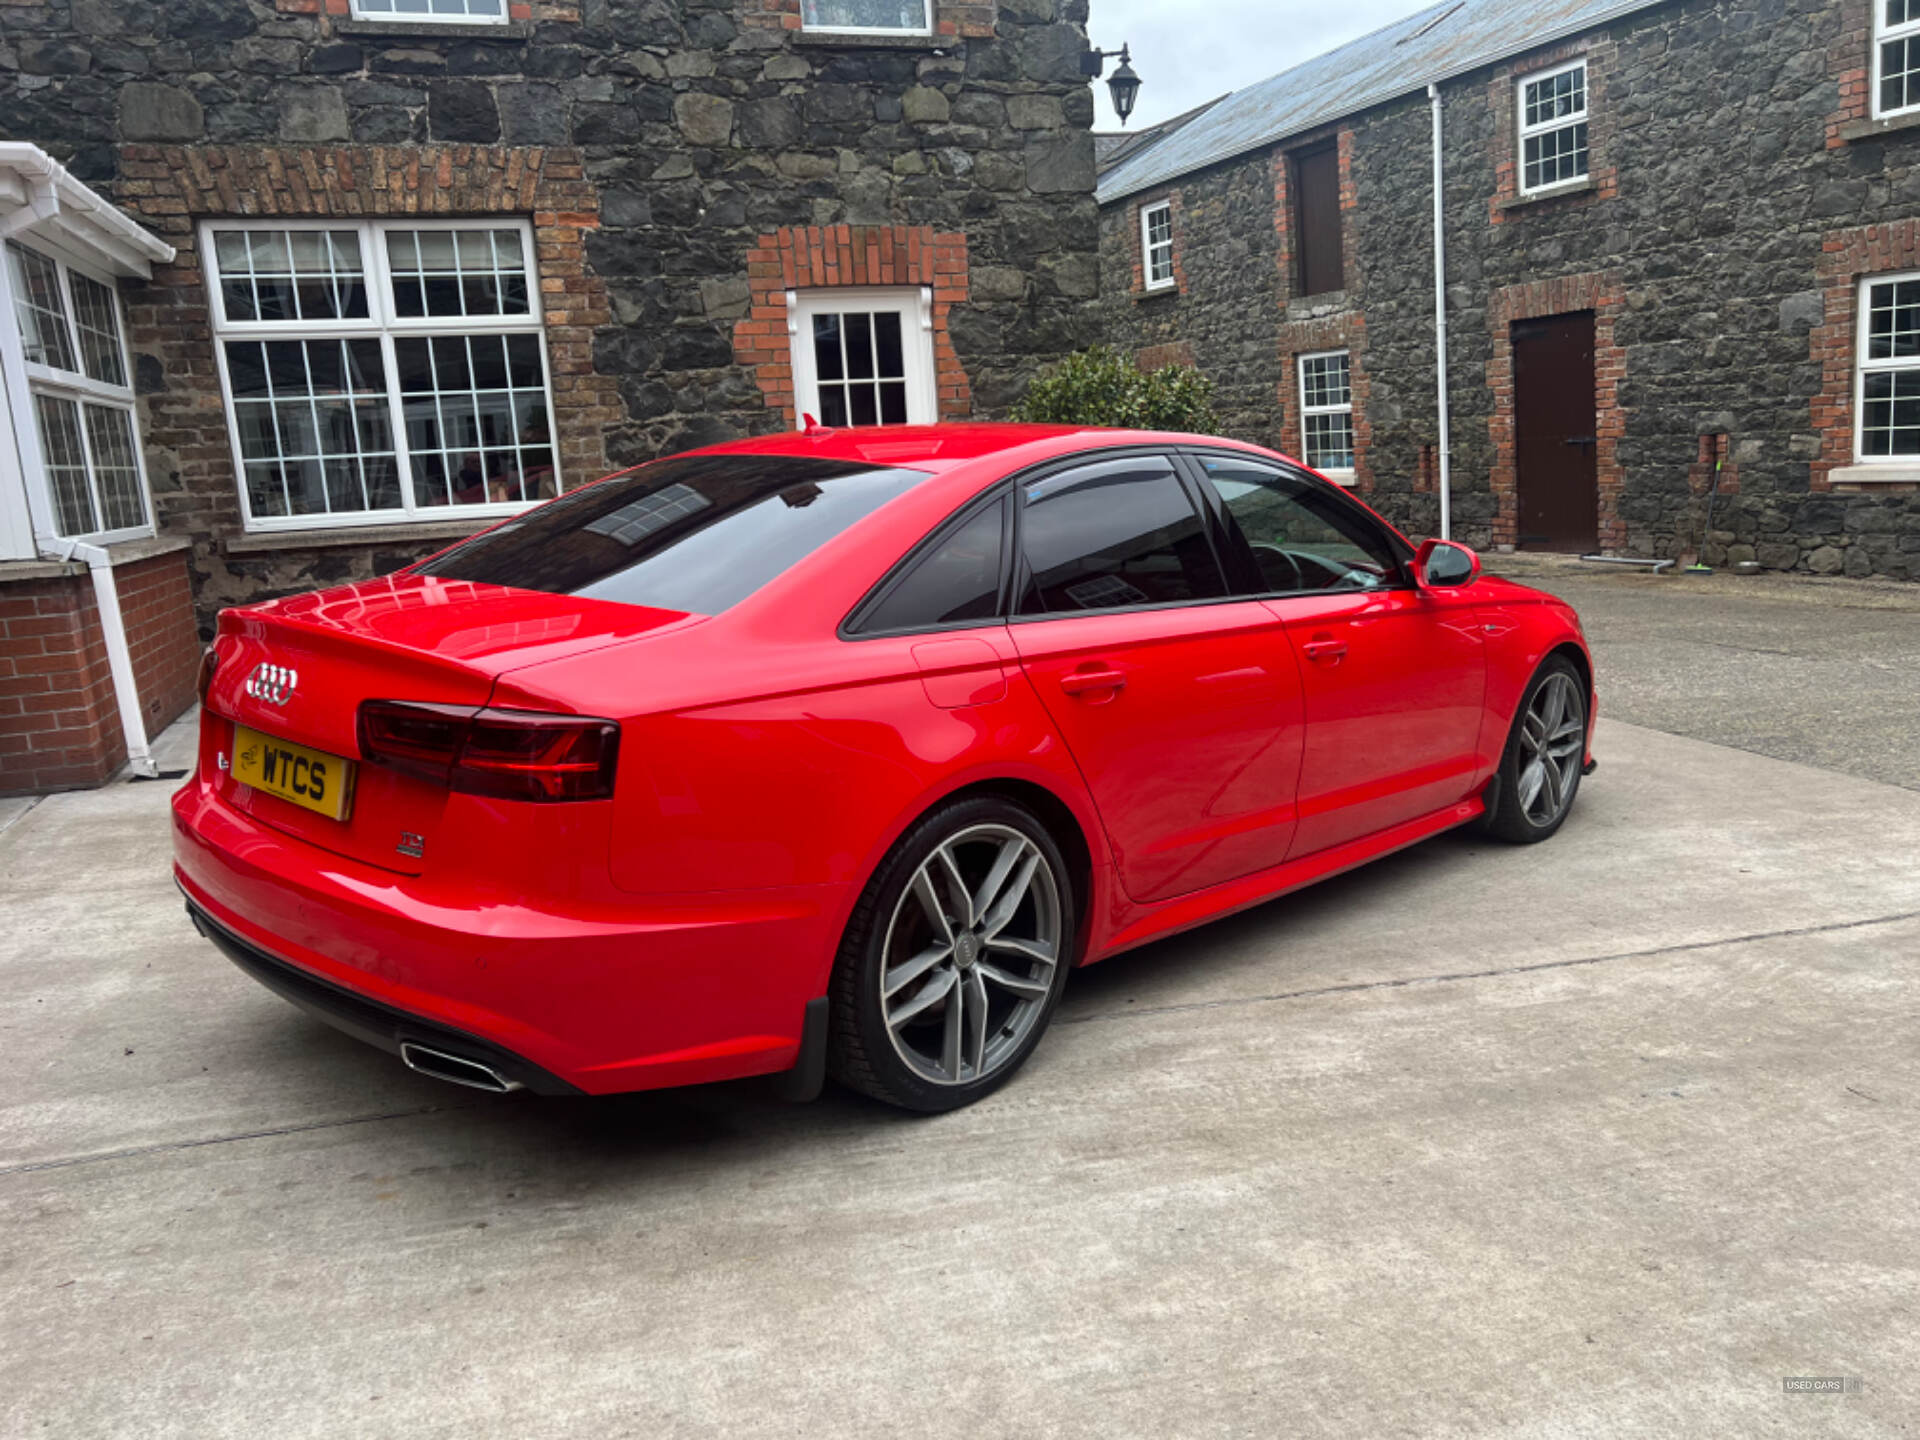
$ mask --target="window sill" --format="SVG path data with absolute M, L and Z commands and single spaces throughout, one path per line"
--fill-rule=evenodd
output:
M 228 555 L 284 551 L 410 544 L 425 541 L 449 541 L 465 538 L 513 516 L 494 514 L 459 519 L 338 527 L 257 531 L 224 540 L 221 549 Z
M 1501 213 L 1572 196 L 1592 193 L 1597 189 L 1595 179 L 1590 175 L 1577 181 L 1569 182 L 1504 199 L 1498 203 L 1497 209 Z
M 1176 297 L 1183 293 L 1177 283 L 1163 285 L 1138 289 L 1131 292 L 1131 298 L 1137 303 Z
M 1841 127 L 1838 133 L 1843 142 L 1852 143 L 1876 138 L 1905 131 L 1920 129 L 1920 110 L 1882 118 L 1857 120 Z
M 465 40 L 526 41 L 532 37 L 533 27 L 531 20 L 511 20 L 501 23 L 446 23 L 375 20 L 341 17 L 334 22 L 333 31 L 339 35 L 367 38 L 372 37 L 414 40 L 425 38 L 439 38 Z
M 1920 463 L 1869 464 L 1861 463 L 1832 469 L 1827 477 L 1831 485 L 1891 484 L 1912 485 L 1920 482 Z
M 847 49 L 885 49 L 945 53 L 959 47 L 962 42 L 958 37 L 927 33 L 923 34 L 907 33 L 896 35 L 880 33 L 855 33 L 805 29 L 790 32 L 793 43 L 799 47 Z

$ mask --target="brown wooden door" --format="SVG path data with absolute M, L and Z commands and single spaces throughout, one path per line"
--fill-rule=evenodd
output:
M 1585 553 L 1598 547 L 1594 314 L 1584 312 L 1514 323 L 1512 329 L 1519 545 L 1524 548 Z
M 1345 289 L 1339 193 L 1338 147 L 1329 143 L 1297 154 L 1293 161 L 1295 228 L 1297 239 L 1297 294 L 1311 296 Z

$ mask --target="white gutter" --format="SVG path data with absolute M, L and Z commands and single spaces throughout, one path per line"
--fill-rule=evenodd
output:
M 11 171 L 33 181 L 36 198 L 31 204 L 0 219 L 0 235 L 12 235 L 26 227 L 63 212 L 91 223 L 114 249 L 114 257 L 132 273 L 150 276 L 152 264 L 170 262 L 176 251 L 70 174 L 65 167 L 34 145 L 22 142 L 0 142 L 0 171 Z
M 1444 218 L 1443 118 L 1441 94 L 1437 83 L 1429 83 L 1428 92 L 1432 115 L 1433 184 L 1433 239 L 1435 302 L 1435 326 L 1438 411 L 1439 513 L 1440 539 L 1451 539 L 1450 494 L 1450 424 L 1448 370 L 1448 344 Z
M 69 564 L 78 558 L 89 566 L 130 766 L 135 773 L 152 779 L 158 777 L 158 767 L 152 755 L 139 703 L 132 662 L 110 556 L 102 547 L 68 539 L 40 536 L 35 538 L 43 555 Z

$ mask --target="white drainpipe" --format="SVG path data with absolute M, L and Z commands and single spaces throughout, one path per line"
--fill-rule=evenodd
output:
M 1439 495 L 1440 538 L 1451 539 L 1450 498 L 1450 421 L 1448 387 L 1448 345 L 1444 219 L 1443 129 L 1442 100 L 1437 83 L 1430 83 L 1428 90 L 1432 114 L 1433 184 L 1433 237 L 1435 292 L 1435 327 L 1437 360 Z
M 154 779 L 159 773 L 151 752 L 139 702 L 135 678 L 110 556 L 104 548 L 68 539 L 40 536 L 36 541 L 43 555 L 69 564 L 78 558 L 89 566 L 127 750 L 129 767 L 137 774 Z

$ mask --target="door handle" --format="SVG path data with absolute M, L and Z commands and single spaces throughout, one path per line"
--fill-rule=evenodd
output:
M 1564 440 L 1565 445 L 1573 447 L 1583 447 L 1597 445 L 1597 437 L 1571 437 Z
M 1336 663 L 1345 658 L 1348 652 L 1347 642 L 1327 637 L 1307 641 L 1302 648 L 1308 659 L 1316 662 L 1327 661 Z
M 1075 696 L 1091 692 L 1118 690 L 1126 685 L 1126 675 L 1117 669 L 1082 669 L 1062 676 L 1060 682 L 1061 688 L 1066 694 Z

